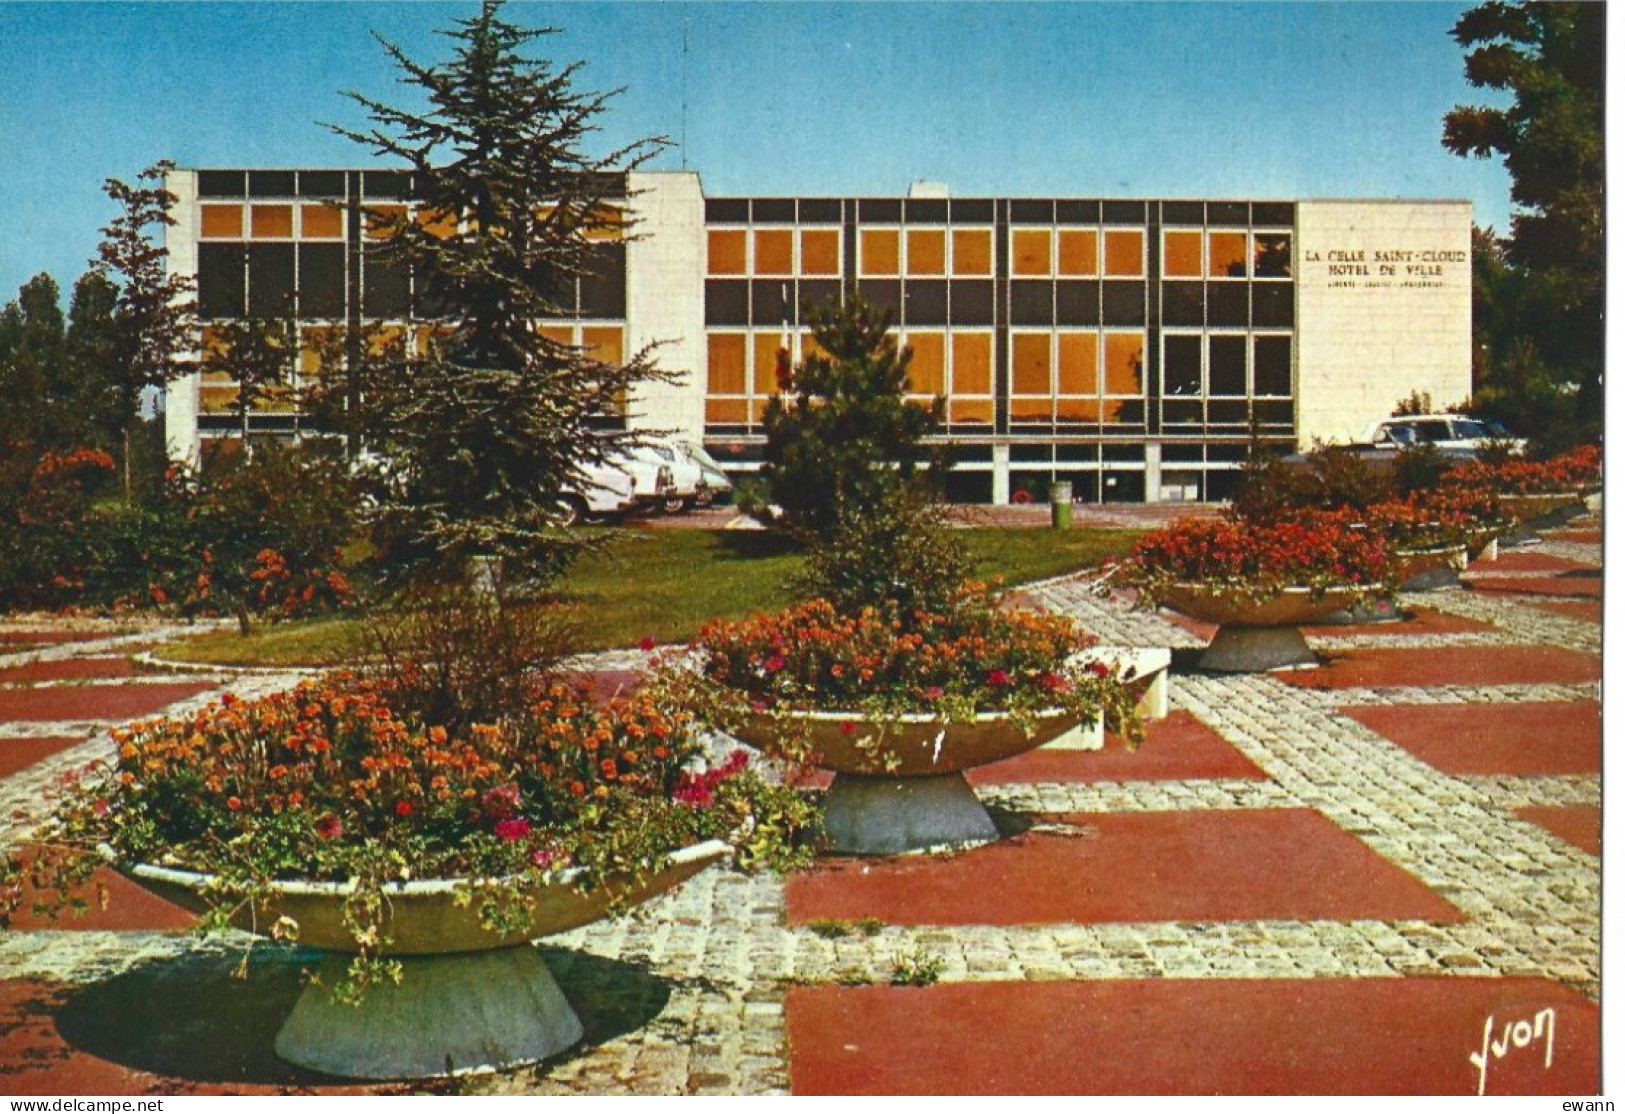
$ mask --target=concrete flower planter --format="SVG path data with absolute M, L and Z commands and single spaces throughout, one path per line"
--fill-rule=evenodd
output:
M 1166 647 L 1117 647 L 1096 645 L 1075 654 L 1068 664 L 1085 665 L 1099 661 L 1140 692 L 1136 709 L 1143 721 L 1161 720 L 1168 715 L 1168 671 L 1171 661 L 1171 651 Z M 1105 744 L 1104 722 L 1098 717 L 1094 721 L 1078 724 L 1044 745 L 1047 750 L 1101 750 Z
M 342 922 L 343 902 L 355 889 L 348 883 L 288 882 L 275 885 L 262 902 L 240 909 L 232 918 L 233 926 L 262 933 L 284 916 L 298 924 L 298 943 L 327 951 L 314 983 L 305 988 L 275 1040 L 275 1052 L 286 1061 L 317 1071 L 350 1078 L 397 1079 L 492 1071 L 543 1060 L 576 1044 L 584 1034 L 582 1024 L 530 940 L 577 928 L 601 918 L 613 902 L 631 906 L 658 895 L 731 854 L 726 843 L 712 840 L 676 851 L 652 874 L 613 881 L 586 895 L 571 888 L 572 871 L 538 893 L 529 924 L 507 935 L 493 934 L 480 926 L 476 903 L 458 904 L 458 881 L 410 881 L 384 887 L 388 916 L 382 935 L 390 941 L 379 950 L 404 966 L 402 982 L 371 987 L 359 1008 L 334 1003 L 326 987 L 341 978 L 357 944 Z M 150 865 L 114 862 L 119 872 L 166 900 L 198 913 L 209 909 L 210 875 Z
M 799 749 L 804 742 L 810 749 L 812 763 L 836 773 L 825 802 L 824 829 L 833 851 L 851 854 L 893 854 L 939 846 L 988 842 L 999 837 L 991 818 L 964 777 L 964 770 L 1009 758 L 1042 745 L 1079 725 L 1079 717 L 1059 709 L 1040 714 L 1028 734 L 1005 713 L 981 713 L 973 723 L 947 723 L 927 714 L 904 715 L 883 725 L 868 722 L 861 712 L 788 712 L 777 718 L 766 713 L 755 715 L 736 733 L 741 740 L 772 755 Z M 896 759 L 888 771 L 886 757 Z
M 1455 586 L 1460 583 L 1458 574 L 1466 568 L 1468 560 L 1466 545 L 1456 545 L 1429 548 L 1395 550 L 1394 557 L 1399 588 L 1403 591 L 1426 591 Z
M 1536 529 L 1559 525 L 1584 512 L 1587 506 L 1585 491 L 1511 495 L 1501 494 L 1499 500 L 1502 510 L 1525 529 Z
M 1288 587 L 1257 600 L 1225 585 L 1179 584 L 1171 586 L 1162 594 L 1162 604 L 1198 620 L 1216 624 L 1219 628 L 1199 662 L 1200 669 L 1222 672 L 1257 672 L 1317 664 L 1318 659 L 1296 627 L 1355 605 L 1365 592 L 1355 587 L 1333 588 L 1317 593 L 1307 587 Z

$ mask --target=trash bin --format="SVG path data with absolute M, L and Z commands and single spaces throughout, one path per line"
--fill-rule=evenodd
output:
M 1052 516 L 1052 529 L 1067 529 L 1071 526 L 1073 485 L 1071 481 L 1056 481 L 1050 485 L 1050 497 Z

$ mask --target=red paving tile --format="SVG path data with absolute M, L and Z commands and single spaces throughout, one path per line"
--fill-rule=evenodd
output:
M 74 892 L 89 906 L 81 916 L 65 910 L 54 920 L 44 915 L 34 913 L 31 907 L 38 893 L 27 886 L 21 911 L 12 919 L 12 927 L 18 930 L 41 929 L 59 929 L 69 931 L 185 931 L 196 925 L 196 918 L 186 911 L 159 898 L 110 869 L 100 868 L 91 881 Z M 105 902 L 98 888 L 105 889 Z
M 1584 598 L 1602 598 L 1602 581 L 1600 577 L 1568 576 L 1492 577 L 1478 576 L 1467 582 L 1474 591 L 1497 595 L 1530 595 Z
M 787 880 L 786 897 L 789 922 L 872 917 L 904 925 L 1115 923 L 1179 920 L 1330 919 L 1418 919 L 1456 923 L 1464 918 L 1455 908 L 1312 809 L 1271 809 L 1109 813 L 1069 817 L 1079 831 L 1065 834 L 1031 832 L 949 858 L 911 856 L 880 861 L 832 860 Z
M 1118 781 L 1213 779 L 1261 779 L 1267 776 L 1228 742 L 1187 711 L 1173 711 L 1167 718 L 1147 724 L 1147 737 L 1138 750 L 1131 753 L 1120 737 L 1108 736 L 1105 750 L 1096 751 L 1041 749 L 968 772 L 967 778 L 973 786 L 1021 783 L 1083 783 Z
M 65 686 L 52 688 L 0 690 L 0 722 L 16 721 L 124 720 L 154 714 L 170 704 L 196 695 L 216 686 L 207 682 L 177 682 L 118 686 Z
M 85 736 L 58 736 L 54 737 L 0 737 L 0 778 L 8 777 L 50 756 L 84 741 Z
M 1279 672 L 1273 675 L 1285 682 L 1307 688 L 1377 688 L 1401 686 L 1484 685 L 1531 683 L 1576 684 L 1601 679 L 1601 667 L 1598 657 L 1567 649 L 1538 645 L 1509 646 L 1451 646 L 1422 649 L 1365 649 L 1321 654 L 1323 665 L 1310 669 Z
M 1561 615 L 1590 622 L 1601 623 L 1603 618 L 1602 601 L 1598 599 L 1578 599 L 1574 600 L 1525 600 L 1525 605 Z
M 1598 806 L 1582 805 L 1563 806 L 1526 806 L 1515 810 L 1517 815 L 1543 828 L 1576 847 L 1593 855 L 1600 855 L 1602 840 L 1601 810 Z
M 1603 533 L 1601 529 L 1593 528 L 1579 528 L 1542 531 L 1542 536 L 1550 540 L 1584 544 L 1603 544 Z
M 1493 1019 L 1492 1040 L 1504 1044 L 1504 1055 L 1483 1054 L 1485 1094 L 1597 1094 L 1600 1088 L 1599 1007 L 1558 984 L 1538 979 L 1394 978 L 1220 980 L 1132 979 L 1085 982 L 971 982 L 919 987 L 790 987 L 785 1001 L 793 1094 L 1231 1095 L 1406 1094 L 1476 1095 L 1481 1074 L 1468 1056 L 1482 1053 L 1486 1021 Z M 1532 1019 L 1550 1008 L 1551 1066 L 1545 1066 L 1546 1037 L 1519 1048 L 1505 1026 Z
M 135 666 L 125 657 L 85 657 L 51 661 L 33 662 L 25 665 L 0 669 L 0 684 L 30 684 L 53 681 L 127 678 L 136 675 Z
M 1582 563 L 1538 552 L 1511 550 L 1502 552 L 1495 561 L 1478 560 L 1469 565 L 1470 571 L 1487 573 L 1508 572 L 1564 572 L 1591 567 Z
M 1441 772 L 1459 776 L 1494 775 L 1530 776 L 1599 774 L 1602 752 L 1601 709 L 1591 702 L 1480 705 L 1452 704 L 1340 708 L 1341 712 L 1382 735 Z

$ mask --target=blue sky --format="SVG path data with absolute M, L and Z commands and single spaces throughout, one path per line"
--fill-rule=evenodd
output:
M 515 22 L 561 27 L 544 52 L 559 61 L 586 60 L 579 83 L 589 89 L 627 88 L 605 121 L 605 143 L 660 133 L 678 143 L 653 165 L 699 169 L 708 194 L 900 195 L 917 178 L 945 181 L 954 194 L 1189 197 L 1443 197 L 1472 199 L 1478 223 L 1506 230 L 1508 179 L 1498 162 L 1456 158 L 1438 145 L 1443 112 L 1485 98 L 1466 84 L 1450 28 L 1467 3 L 616 3 L 516 3 L 509 8 Z M 42 269 L 67 289 L 82 271 L 112 210 L 99 188 L 105 177 L 131 178 L 160 157 L 188 166 L 349 166 L 371 157 L 319 123 L 360 124 L 359 110 L 338 91 L 353 88 L 391 103 L 411 103 L 370 32 L 382 32 L 420 62 L 444 57 L 446 43 L 432 32 L 476 6 L 438 3 L 0 3 L 0 301 Z

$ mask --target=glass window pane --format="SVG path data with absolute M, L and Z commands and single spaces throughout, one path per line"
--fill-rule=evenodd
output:
M 1287 336 L 1259 336 L 1254 339 L 1254 394 L 1260 396 L 1291 397 L 1291 338 Z
M 948 409 L 949 421 L 955 423 L 985 424 L 992 422 L 993 406 L 991 399 L 979 399 L 951 398 Z
M 747 400 L 740 398 L 708 398 L 705 407 L 705 419 L 707 423 L 744 425 L 747 421 L 748 407 Z
M 802 230 L 801 235 L 801 273 L 805 275 L 832 276 L 840 274 L 840 233 L 834 229 L 819 230 Z
M 1210 397 L 1244 397 L 1246 393 L 1246 364 L 1247 338 L 1243 336 L 1218 335 L 1209 337 L 1208 393 Z
M 623 346 L 623 330 L 619 327 L 584 327 L 582 331 L 582 346 L 590 357 L 602 363 L 613 366 L 621 365 L 624 357 Z
M 746 235 L 743 229 L 710 229 L 708 233 L 708 275 L 744 275 L 746 270 Z
M 955 395 L 992 395 L 992 335 L 985 333 L 956 333 L 952 337 L 952 390 Z
M 1177 397 L 1193 398 L 1202 395 L 1202 338 L 1197 335 L 1165 335 L 1163 348 L 1162 391 L 1164 398 Z
M 708 335 L 708 380 L 707 391 L 711 394 L 741 394 L 745 393 L 746 339 L 743 334 L 729 333 L 713 333 Z
M 1058 336 L 1057 393 L 1061 395 L 1097 395 L 1099 390 L 1097 375 L 1098 351 L 1098 334 L 1094 332 L 1062 333 Z
M 907 252 L 908 274 L 920 276 L 941 276 L 946 274 L 946 233 L 940 229 L 916 229 L 909 230 L 907 238 Z
M 1137 229 L 1114 229 L 1104 232 L 1106 274 L 1111 277 L 1142 277 L 1144 273 L 1144 231 Z
M 1144 334 L 1139 332 L 1107 332 L 1105 336 L 1105 356 L 1103 382 L 1104 393 L 1108 395 L 1120 395 L 1143 396 L 1143 366 Z
M 861 258 L 860 263 L 861 273 L 865 275 L 884 276 L 897 275 L 899 271 L 899 232 L 895 229 L 871 229 L 860 231 Z
M 335 207 L 323 205 L 302 205 L 301 210 L 301 237 L 309 239 L 339 239 L 343 237 L 343 211 Z
M 1098 274 L 1098 233 L 1091 229 L 1063 229 L 1058 234 L 1058 271 L 1062 276 L 1083 277 L 1092 277 Z
M 1059 397 L 1056 402 L 1055 411 L 1056 420 L 1070 422 L 1098 422 L 1101 417 L 1101 404 L 1098 397 Z
M 907 345 L 913 352 L 908 368 L 908 379 L 912 393 L 934 396 L 944 394 L 946 390 L 945 359 L 945 334 L 936 332 L 911 332 L 907 340 Z
M 1042 396 L 1012 397 L 1009 406 L 1010 417 L 1014 421 L 1050 421 L 1053 417 L 1053 399 L 1047 395 Z
M 1208 235 L 1209 261 L 1208 276 L 1212 278 L 1245 278 L 1247 274 L 1247 237 L 1244 232 L 1236 231 L 1215 232 Z
M 458 232 L 459 219 L 452 211 L 441 209 L 419 209 L 414 214 L 414 219 L 420 228 L 429 234 L 439 239 L 453 238 Z
M 241 239 L 243 234 L 243 207 L 239 205 L 228 205 L 206 204 L 201 207 L 201 238 Z
M 793 244 L 792 232 L 788 229 L 773 229 L 769 230 L 757 230 L 754 234 L 755 255 L 753 273 L 757 275 L 790 275 L 793 270 L 792 260 Z
M 1021 276 L 1048 276 L 1052 274 L 1051 257 L 1051 234 L 1049 229 L 1015 229 L 1012 234 L 1012 273 Z
M 1200 277 L 1202 273 L 1202 235 L 1199 231 L 1172 230 L 1164 232 L 1163 276 L 1178 278 Z
M 1046 333 L 1015 333 L 1011 339 L 1011 394 L 1046 395 L 1052 394 L 1050 359 L 1050 335 Z
M 752 344 L 754 360 L 753 377 L 753 394 L 770 395 L 778 392 L 778 355 L 783 343 L 781 334 L 774 332 L 759 332 L 754 335 Z
M 1290 233 L 1255 233 L 1254 242 L 1254 278 L 1291 278 L 1292 251 Z
M 955 276 L 986 276 L 992 274 L 992 232 L 986 229 L 955 229 L 952 234 L 953 272 Z
M 405 216 L 406 209 L 405 205 L 373 205 L 365 210 L 367 234 L 372 239 L 382 239 L 388 236 L 388 222 L 398 221 Z
M 251 237 L 257 239 L 282 239 L 291 238 L 293 234 L 293 218 L 291 205 L 254 205 L 251 210 Z

